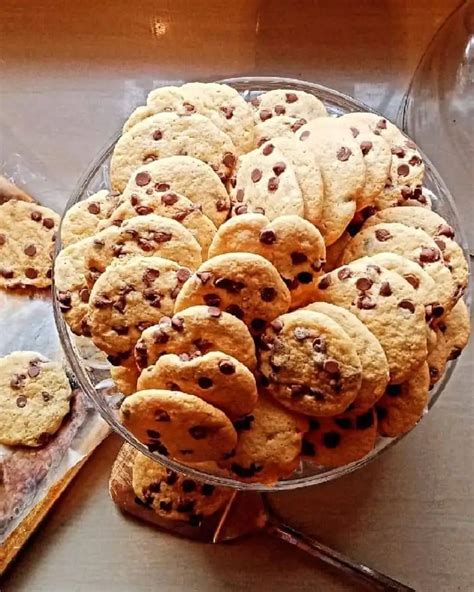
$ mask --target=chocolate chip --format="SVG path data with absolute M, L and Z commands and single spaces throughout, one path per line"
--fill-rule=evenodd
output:
M 432 308 L 432 315 L 436 318 L 442 317 L 445 311 L 443 306 L 438 303 L 433 303 Z
M 367 429 L 368 429 L 373 426 L 374 421 L 373 414 L 371 410 L 369 410 L 369 411 L 363 414 L 356 417 L 356 429 L 362 430 Z
M 244 316 L 244 312 L 243 311 L 238 305 L 232 304 L 225 309 L 227 313 L 231 314 L 241 320 Z
M 272 115 L 271 111 L 267 110 L 262 110 L 260 113 L 260 118 L 262 122 L 267 120 L 271 118 L 272 116 Z
M 220 111 L 222 111 L 226 119 L 231 119 L 233 116 L 234 111 L 234 107 L 230 106 L 221 106 L 220 109 Z
M 349 278 L 353 276 L 353 273 L 350 268 L 346 267 L 342 267 L 337 273 L 337 275 L 340 280 L 344 280 Z
M 263 155 L 268 156 L 266 155 L 270 155 L 273 152 L 274 148 L 275 147 L 271 144 L 267 144 L 263 147 L 262 151 Z
M 298 96 L 294 93 L 286 93 L 286 102 L 289 103 L 293 103 L 297 101 L 298 100 Z
M 58 300 L 60 304 L 61 308 L 61 310 L 68 310 L 71 308 L 72 302 L 72 297 L 71 293 L 67 292 L 59 292 L 58 295 Z
M 50 393 L 44 391 L 41 393 L 43 401 L 46 403 L 50 401 L 53 398 Z
M 25 276 L 30 279 L 34 279 L 38 277 L 38 272 L 36 269 L 32 268 L 26 268 L 25 271 Z
M 376 405 L 375 410 L 379 421 L 382 421 L 387 417 L 388 413 L 387 409 L 386 408 L 379 405 Z
M 300 136 L 300 141 L 305 141 L 309 138 L 310 134 L 310 132 L 309 130 L 305 130 Z
M 341 436 L 339 433 L 335 432 L 327 432 L 323 434 L 323 436 L 322 440 L 325 447 L 329 449 L 333 449 L 335 448 L 340 444 L 341 440 Z
M 227 360 L 222 360 L 218 363 L 218 367 L 221 373 L 225 375 L 230 375 L 234 374 L 236 370 L 235 366 L 231 361 Z
M 129 331 L 129 329 L 127 326 L 123 325 L 112 325 L 111 328 L 119 335 L 127 335 Z
M 263 331 L 266 325 L 266 321 L 264 319 L 256 318 L 251 321 L 251 327 L 255 332 L 259 332 Z
M 415 311 L 415 305 L 409 300 L 404 299 L 398 303 L 398 307 L 408 310 L 409 312 L 413 314 Z
M 250 478 L 255 476 L 259 472 L 263 469 L 263 466 L 257 465 L 254 461 L 248 467 L 244 467 L 236 463 L 232 463 L 231 467 L 231 471 L 238 476 L 244 478 Z
M 159 441 L 152 441 L 147 444 L 147 447 L 150 452 L 157 452 L 163 456 L 169 456 L 169 453 L 165 445 L 164 445 Z
M 144 206 L 143 205 L 135 208 L 136 213 L 141 216 L 141 215 L 145 215 L 152 214 L 154 211 L 152 207 Z
M 302 447 L 301 451 L 304 456 L 314 456 L 316 455 L 316 451 L 314 445 L 314 444 L 303 438 L 302 443 Z
M 271 177 L 268 182 L 268 184 L 267 186 L 269 191 L 272 192 L 273 192 L 277 190 L 279 186 L 279 178 L 277 177 Z
M 168 412 L 164 410 L 158 408 L 155 412 L 154 417 L 155 415 L 155 421 L 160 422 L 170 422 L 171 418 Z
M 419 289 L 420 282 L 419 278 L 412 274 L 404 274 L 403 276 L 406 281 L 415 289 Z
M 177 272 L 177 278 L 179 282 L 184 283 L 191 276 L 191 272 L 189 269 L 185 268 L 180 268 Z
M 340 369 L 339 363 L 335 360 L 334 360 L 329 359 L 324 362 L 323 367 L 324 371 L 328 372 L 330 374 L 335 374 L 339 373 Z
M 247 205 L 240 205 L 236 207 L 234 211 L 235 214 L 238 215 L 246 214 L 248 210 Z
M 276 176 L 280 176 L 286 169 L 286 164 L 282 162 L 277 162 L 273 167 L 273 172 L 274 172 Z
M 261 288 L 260 293 L 261 299 L 266 302 L 272 302 L 277 297 L 277 293 L 275 289 L 271 287 L 266 287 L 262 289 Z
M 211 272 L 196 272 L 196 276 L 198 277 L 202 284 L 206 284 L 211 280 L 213 276 Z
M 341 147 L 337 152 L 336 156 L 338 160 L 343 161 L 343 162 L 348 160 L 352 154 L 352 152 L 349 148 L 345 147 Z
M 240 432 L 243 431 L 249 431 L 252 427 L 252 422 L 253 422 L 255 418 L 253 415 L 249 414 L 234 421 L 233 424 L 235 429 Z
M 16 402 L 17 407 L 22 408 L 24 408 L 25 407 L 27 403 L 27 398 L 23 395 L 21 395 L 17 397 Z
M 183 492 L 188 493 L 189 493 L 196 490 L 197 486 L 196 482 L 194 480 L 190 479 L 184 479 L 182 482 L 182 488 Z
M 204 301 L 206 305 L 214 307 L 219 307 L 221 304 L 221 299 L 218 294 L 211 293 L 209 294 L 205 294 L 203 298 Z
M 320 353 L 324 353 L 326 350 L 326 343 L 324 337 L 320 336 L 321 337 L 317 337 L 313 340 L 312 345 L 314 351 Z
M 419 156 L 415 155 L 414 155 L 410 158 L 409 163 L 412 166 L 418 166 L 422 164 L 422 160 Z
M 274 231 L 269 229 L 266 229 L 261 232 L 259 236 L 259 240 L 264 244 L 268 245 L 273 244 L 276 240 L 276 235 Z
M 159 278 L 160 276 L 160 271 L 155 269 L 148 268 L 143 274 L 142 279 L 145 285 L 147 286 L 151 286 L 155 280 Z
M 91 202 L 88 206 L 88 211 L 92 214 L 96 215 L 99 214 L 101 209 L 99 204 L 95 202 Z
M 360 133 L 358 129 L 354 127 L 350 127 L 351 132 L 353 137 L 356 138 L 359 134 Z
M 223 164 L 228 167 L 234 167 L 236 163 L 236 159 L 235 155 L 229 152 L 228 152 L 224 155 L 223 160 Z
M 352 422 L 350 418 L 334 418 L 334 423 L 340 428 L 345 430 L 352 429 Z
M 365 141 L 361 142 L 360 146 L 362 153 L 364 156 L 368 154 L 372 148 L 373 146 L 372 142 L 368 141 Z
M 170 469 L 166 469 L 167 474 L 165 479 L 165 483 L 170 486 L 174 485 L 177 482 L 178 478 L 178 474 L 174 471 Z
M 357 279 L 356 284 L 355 284 L 357 289 L 361 291 L 365 291 L 369 290 L 372 286 L 374 282 L 370 279 L 365 277 L 362 277 Z
M 217 278 L 214 282 L 214 284 L 217 288 L 226 290 L 227 292 L 234 293 L 238 293 L 245 287 L 244 283 L 236 280 L 232 280 L 228 278 Z
M 148 172 L 144 171 L 138 173 L 135 177 L 135 181 L 138 186 L 145 186 L 151 182 L 151 176 Z
M 298 281 L 303 284 L 308 284 L 312 282 L 313 278 L 313 274 L 309 272 L 300 272 L 297 276 Z
M 391 234 L 388 230 L 384 229 L 377 229 L 375 232 L 375 236 L 378 241 L 383 242 L 384 242 L 392 238 Z
M 388 384 L 386 388 L 386 394 L 391 397 L 398 396 L 403 393 L 402 392 L 402 386 L 399 384 Z
M 446 236 L 448 238 L 454 238 L 455 234 L 455 233 L 452 227 L 447 224 L 442 224 L 438 227 L 437 232 L 437 234 L 442 236 Z
M 379 129 L 386 129 L 387 127 L 387 123 L 386 119 L 380 119 L 377 123 L 376 127 Z
M 292 252 L 290 255 L 292 263 L 295 265 L 301 264 L 307 261 L 307 257 L 304 253 L 298 252 Z
M 54 220 L 51 218 L 44 218 L 43 221 L 43 226 L 48 229 L 52 229 L 55 225 Z
M 277 333 L 279 333 L 282 329 L 283 328 L 283 324 L 281 320 L 277 319 L 274 319 L 270 324 L 273 330 Z
M 358 298 L 356 305 L 359 309 L 368 310 L 372 309 L 376 307 L 376 304 L 370 297 L 363 295 Z
M 160 329 L 157 329 L 157 330 L 153 332 L 153 342 L 156 344 L 163 344 L 168 342 L 169 338 L 169 336 Z
M 406 153 L 404 149 L 402 147 L 398 146 L 394 146 L 393 148 L 392 146 L 391 153 L 394 155 L 400 158 L 402 158 L 404 157 Z
M 30 216 L 33 221 L 37 222 L 41 221 L 42 217 L 42 215 L 40 212 L 36 211 L 33 211 Z
M 183 318 L 176 315 L 172 318 L 171 323 L 172 327 L 178 332 L 182 332 L 184 327 L 184 322 Z
M 329 287 L 331 283 L 331 279 L 330 275 L 326 275 L 322 277 L 318 284 L 318 288 L 322 290 L 326 289 Z
M 408 165 L 406 164 L 402 164 L 397 168 L 397 172 L 399 176 L 404 177 L 408 175 L 410 170 Z
M 163 231 L 153 232 L 153 238 L 156 242 L 161 243 L 167 242 L 171 240 L 172 238 L 172 233 Z
M 216 203 L 216 209 L 218 212 L 222 212 L 227 210 L 228 208 L 227 202 L 225 200 L 221 199 L 218 199 Z
M 38 376 L 41 372 L 41 369 L 36 364 L 30 363 L 30 364 L 27 371 L 28 375 L 30 378 L 34 378 Z
M 390 285 L 388 281 L 385 281 L 381 283 L 379 293 L 382 296 L 388 297 L 388 296 L 392 295 L 392 290 Z
M 244 198 L 244 190 L 240 188 L 241 189 L 238 189 L 236 193 L 236 197 L 235 197 L 237 202 L 242 202 Z
M 79 295 L 80 299 L 83 303 L 87 303 L 89 301 L 90 295 L 90 291 L 86 288 L 84 288 L 80 290 Z
M 24 253 L 28 256 L 32 257 L 36 255 L 37 250 L 35 246 L 36 245 L 30 244 L 24 248 Z
M 296 133 L 301 127 L 307 123 L 307 122 L 305 119 L 301 118 L 297 120 L 290 125 L 290 130 L 294 133 Z
M 150 429 L 147 429 L 146 432 L 149 438 L 152 439 L 161 439 L 161 435 L 158 431 Z
M 438 250 L 432 247 L 422 247 L 419 257 L 419 261 L 422 263 L 430 263 L 438 261 L 440 258 L 440 254 Z
M 206 427 L 202 426 L 194 426 L 188 429 L 188 431 L 192 438 L 196 440 L 200 440 L 206 438 L 208 434 L 208 431 Z
M 262 171 L 259 169 L 253 169 L 251 173 L 251 178 L 254 183 L 256 183 L 261 180 L 262 176 Z

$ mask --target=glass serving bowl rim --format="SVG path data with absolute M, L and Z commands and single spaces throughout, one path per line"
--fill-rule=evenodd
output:
M 144 455 L 172 470 L 185 474 L 198 480 L 238 490 L 248 490 L 262 492 L 272 492 L 290 490 L 324 483 L 351 473 L 367 465 L 407 436 L 420 422 L 409 431 L 395 438 L 380 438 L 373 451 L 357 461 L 335 468 L 327 470 L 323 473 L 300 477 L 290 477 L 270 485 L 256 482 L 243 482 L 218 475 L 205 472 L 175 460 L 151 452 L 121 424 L 113 414 L 103 395 L 99 395 L 84 369 L 71 338 L 71 334 L 60 308 L 56 293 L 53 274 L 52 288 L 54 317 L 63 350 L 81 388 L 98 409 L 101 416 L 124 440 Z M 217 83 L 228 84 L 237 88 L 274 84 L 280 87 L 310 89 L 319 96 L 327 95 L 349 103 L 354 107 L 354 111 L 365 111 L 386 117 L 367 105 L 345 94 L 325 86 L 299 79 L 269 76 L 245 76 L 212 80 Z M 62 224 L 65 214 L 71 206 L 80 201 L 92 179 L 97 175 L 121 134 L 120 129 L 91 162 L 82 176 L 67 203 L 62 216 L 55 248 L 55 258 L 62 248 L 61 241 Z M 426 165 L 434 176 L 441 189 L 458 224 L 457 240 L 466 255 L 467 243 L 454 201 L 445 183 L 429 159 L 420 149 Z M 457 364 L 457 360 L 453 360 L 449 365 L 433 396 L 429 400 L 425 414 L 434 406 L 450 379 Z M 470 284 L 466 291 L 468 304 L 470 300 Z M 467 260 L 470 274 L 470 263 L 468 255 Z

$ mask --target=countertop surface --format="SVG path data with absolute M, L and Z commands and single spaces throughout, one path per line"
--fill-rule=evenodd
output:
M 394 118 L 415 69 L 431 37 L 458 2 L 422 0 L 312 2 L 254 1 L 117 1 L 3 0 L 0 6 L 0 171 L 22 183 L 43 203 L 63 207 L 82 172 L 152 86 L 175 81 L 246 75 L 278 75 L 310 80 L 348 93 Z M 466 592 L 474 590 L 474 450 L 473 346 L 471 341 L 440 401 L 419 427 L 394 448 L 362 470 L 325 485 L 273 496 L 275 505 L 289 523 L 354 557 L 424 592 Z M 282 543 L 259 535 L 226 545 L 208 545 L 175 538 L 120 514 L 108 498 L 107 485 L 110 468 L 121 442 L 113 435 L 97 450 L 22 552 L 0 584 L 2 592 L 74 592 L 219 591 L 261 590 L 338 592 L 364 589 L 317 565 L 312 559 Z

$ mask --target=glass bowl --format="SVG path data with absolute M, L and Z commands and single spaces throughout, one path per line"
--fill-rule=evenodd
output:
M 139 451 L 169 468 L 210 483 L 242 490 L 267 491 L 288 490 L 322 483 L 347 474 L 362 467 L 398 442 L 401 438 L 379 438 L 373 451 L 364 458 L 350 464 L 334 469 L 319 468 L 315 463 L 303 462 L 293 475 L 272 485 L 240 482 L 231 478 L 225 478 L 200 471 L 156 453 L 152 453 L 121 424 L 118 418 L 118 411 L 123 397 L 116 389 L 110 377 L 109 365 L 104 355 L 96 349 L 89 339 L 76 337 L 69 329 L 62 316 L 56 297 L 54 301 L 55 318 L 60 338 L 64 351 L 81 387 L 94 403 L 103 417 L 114 430 Z M 321 99 L 332 116 L 336 116 L 355 111 L 374 111 L 367 106 L 343 94 L 316 84 L 292 79 L 269 77 L 250 77 L 219 80 L 235 87 L 248 100 L 264 91 L 280 88 L 308 91 Z M 466 253 L 466 243 L 453 200 L 441 177 L 427 158 L 423 154 L 426 165 L 425 185 L 434 193 L 433 208 L 454 227 L 458 240 Z M 68 202 L 66 211 L 73 205 L 101 189 L 108 187 L 108 168 L 114 145 L 121 134 L 117 134 L 92 164 Z M 431 392 L 428 409 L 434 405 L 447 384 L 456 365 L 455 361 L 450 363 L 443 378 Z M 59 251 L 61 241 L 57 241 Z

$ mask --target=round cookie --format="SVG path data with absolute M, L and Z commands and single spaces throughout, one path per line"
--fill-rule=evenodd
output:
M 254 140 L 254 125 L 252 108 L 235 89 L 225 84 L 192 82 L 182 85 L 181 90 L 186 106 L 187 112 L 196 112 L 209 118 L 215 126 L 227 134 L 235 145 L 238 154 L 247 152 L 253 148 Z
M 389 379 L 389 372 L 388 363 L 384 352 L 378 340 L 360 320 L 351 312 L 339 306 L 323 302 L 316 302 L 305 308 L 313 312 L 318 312 L 326 315 L 339 324 L 353 342 L 360 360 L 362 369 L 362 379 L 359 391 L 355 399 L 350 406 L 350 410 L 360 414 L 368 410 L 383 394 Z
M 133 394 L 137 391 L 137 383 L 139 375 L 139 371 L 135 363 L 131 364 L 110 367 L 110 371 L 111 377 L 119 391 L 126 396 Z
M 188 116 L 180 116 L 174 113 L 163 112 L 148 118 L 134 126 L 120 138 L 115 146 L 111 161 L 110 170 L 111 184 L 114 190 L 123 191 L 129 179 L 137 167 L 159 158 L 184 154 L 195 157 L 209 164 L 216 172 L 222 180 L 226 181 L 231 174 L 236 161 L 235 148 L 229 136 L 217 128 L 208 118 L 198 114 L 192 114 Z
M 237 434 L 232 424 L 223 412 L 195 396 L 177 391 L 160 390 L 159 389 L 140 391 L 124 399 L 120 412 L 123 424 L 128 429 L 153 452 L 179 460 L 194 462 L 212 460 L 221 461 L 231 454 L 237 443 Z
M 370 262 L 354 261 L 348 265 L 338 268 L 320 278 L 317 288 L 317 300 L 333 303 L 349 310 L 362 321 L 380 342 L 388 361 L 391 381 L 403 382 L 425 361 L 427 354 L 425 311 L 413 287 L 397 273 L 390 271 Z
M 87 318 L 90 293 L 86 279 L 86 272 L 84 254 L 92 242 L 93 238 L 86 238 L 70 244 L 57 255 L 54 265 L 54 272 L 55 288 L 60 308 L 66 321 L 73 332 L 77 335 L 91 336 Z
M 109 219 L 109 225 L 120 226 L 123 221 L 136 216 L 152 214 L 174 219 L 182 224 L 189 230 L 200 245 L 202 250 L 202 258 L 206 260 L 209 247 L 216 230 L 214 223 L 203 213 L 199 204 L 194 204 L 188 198 L 170 191 L 162 193 L 153 191 L 150 196 L 146 192 L 136 193 L 131 193 L 112 214 Z
M 125 221 L 120 227 L 113 226 L 104 229 L 95 235 L 92 242 L 85 251 L 86 278 L 91 286 L 113 261 L 119 261 L 134 255 L 149 256 L 158 256 L 170 259 L 192 270 L 199 266 L 202 260 L 201 255 L 201 248 L 191 232 L 177 221 L 152 214 L 142 216 L 138 216 Z
M 25 351 L 14 352 L 0 359 L 0 404 L 2 411 L 0 415 L 0 444 L 11 446 L 20 445 L 34 447 L 45 445 L 59 428 L 65 416 L 69 411 L 72 393 L 68 378 L 60 365 L 49 360 L 36 352 Z
M 289 138 L 293 138 L 295 133 L 304 125 L 307 123 L 307 119 L 284 116 L 280 116 L 278 117 L 273 117 L 264 121 L 259 122 L 255 127 L 255 147 L 259 147 L 266 142 L 272 139 L 284 137 Z
M 297 216 L 281 216 L 271 221 L 262 214 L 243 214 L 229 220 L 219 228 L 208 253 L 210 257 L 233 252 L 250 252 L 262 256 L 273 264 L 290 290 L 292 308 L 302 306 L 314 300 L 315 281 L 320 273 L 325 261 L 325 246 L 320 232 L 309 222 Z
M 300 460 L 302 437 L 308 426 L 307 419 L 280 406 L 264 393 L 260 393 L 257 403 L 251 415 L 235 423 L 238 434 L 238 443 L 234 455 L 224 462 L 219 464 L 229 469 L 233 476 L 241 481 L 273 484 L 281 478 L 290 475 L 298 467 Z
M 309 425 L 309 431 L 304 436 L 302 448 L 304 458 L 324 467 L 333 468 L 345 465 L 356 461 L 364 457 L 374 448 L 377 435 L 377 419 L 373 410 L 369 409 L 365 413 L 349 412 L 334 417 L 320 418 L 311 418 Z
M 454 304 L 455 287 L 453 279 L 449 271 L 444 264 L 441 251 L 432 238 L 421 229 L 411 227 L 398 223 L 381 223 L 363 229 L 353 238 L 346 248 L 342 260 L 343 264 L 364 256 L 370 256 L 382 252 L 392 252 L 403 256 L 419 264 L 435 282 L 437 287 L 437 299 L 446 312 L 451 309 Z
M 261 148 L 267 152 L 271 146 L 275 146 L 290 162 L 292 166 L 302 193 L 304 204 L 304 218 L 309 221 L 317 227 L 321 224 L 321 217 L 323 208 L 324 188 L 322 179 L 319 167 L 311 151 L 305 149 L 304 144 L 296 140 L 296 138 L 284 138 L 275 138 L 270 142 L 267 143 Z
M 233 213 L 237 215 L 251 212 L 264 214 L 271 220 L 282 215 L 304 215 L 304 202 L 302 192 L 290 160 L 270 143 L 240 157 L 238 162 L 235 185 L 231 195 L 234 206 Z
M 339 324 L 326 315 L 308 310 L 298 310 L 276 318 L 260 339 L 260 363 L 259 368 L 263 381 L 274 398 L 284 406 L 294 411 L 313 416 L 328 416 L 343 412 L 354 401 L 361 386 L 362 370 L 361 362 L 355 344 Z
M 448 349 L 448 360 L 455 360 L 466 346 L 468 342 L 470 334 L 470 320 L 469 311 L 464 301 L 460 299 L 450 312 L 445 315 L 445 317 L 438 322 L 437 327 L 444 335 Z
M 424 363 L 407 381 L 400 384 L 391 384 L 387 386 L 386 392 L 376 405 L 376 409 L 378 420 L 378 430 L 381 435 L 389 437 L 397 437 L 407 432 L 415 426 L 421 418 L 427 405 L 430 382 L 430 378 L 428 364 Z
M 107 220 L 117 205 L 120 194 L 106 190 L 102 190 L 75 204 L 67 210 L 62 221 L 61 228 L 61 237 L 62 245 L 66 246 L 91 236 L 97 232 L 100 222 L 104 220 Z
M 190 156 L 172 156 L 165 158 L 160 158 L 136 169 L 128 182 L 120 203 L 131 199 L 131 195 L 148 196 L 152 195 L 156 192 L 160 194 L 167 191 L 171 191 L 187 198 L 197 206 L 202 206 L 203 212 L 217 227 L 227 219 L 230 207 L 230 199 L 224 186 L 217 175 L 208 164 Z
M 45 288 L 51 285 L 54 244 L 60 218 L 54 211 L 30 202 L 15 200 L 11 200 L 0 205 L 0 288 L 12 288 L 31 286 L 38 288 Z
M 264 93 L 252 99 L 251 104 L 254 108 L 254 115 L 256 124 L 267 120 L 273 117 L 286 116 L 297 118 L 303 118 L 308 121 L 320 117 L 327 117 L 328 114 L 324 105 L 318 98 L 311 94 L 304 91 L 297 91 L 290 89 L 275 89 Z
M 140 337 L 144 329 L 157 323 L 162 317 L 172 314 L 176 297 L 183 283 L 190 274 L 189 270 L 168 259 L 157 257 L 134 257 L 119 264 L 109 266 L 96 282 L 90 294 L 88 319 L 92 340 L 97 347 L 111 356 L 127 357 Z
M 205 483 L 201 483 L 177 473 L 150 459 L 141 453 L 137 453 L 134 460 L 132 472 L 132 486 L 138 502 L 142 505 L 152 510 L 160 517 L 169 520 L 189 522 L 193 526 L 199 526 L 203 517 L 212 515 L 222 508 L 229 500 L 232 494 L 232 490 L 228 488 L 218 487 Z
M 199 268 L 185 283 L 176 301 L 175 308 L 175 313 L 194 305 L 203 304 L 221 309 L 234 315 L 243 320 L 253 333 L 257 334 L 262 331 L 267 323 L 288 310 L 291 302 L 290 293 L 274 266 L 261 256 L 249 253 L 230 253 L 214 257 L 203 263 Z
M 374 263 L 389 270 L 397 273 L 403 277 L 414 289 L 420 301 L 425 307 L 426 320 L 430 321 L 434 318 L 441 316 L 444 311 L 437 298 L 438 290 L 434 281 L 430 275 L 418 264 L 403 256 L 390 252 L 383 252 L 358 260 L 362 262 Z
M 319 118 L 308 123 L 297 132 L 297 138 L 305 144 L 313 153 L 320 168 L 324 186 L 324 195 L 322 219 L 320 229 L 327 245 L 334 243 L 341 235 L 351 220 L 356 210 L 356 205 L 365 183 L 366 173 L 366 167 L 362 153 L 358 144 L 352 136 L 351 132 L 340 125 L 332 118 Z
M 456 286 L 455 298 L 460 298 L 467 286 L 469 275 L 469 268 L 462 249 L 454 240 L 455 231 L 441 216 L 427 208 L 419 208 L 414 206 L 388 208 L 378 212 L 366 220 L 363 228 L 382 223 L 399 223 L 422 230 L 432 237 L 443 254 L 443 258 L 451 273 Z
M 422 157 L 415 143 L 404 135 L 394 124 L 377 114 L 358 112 L 344 115 L 340 119 L 347 125 L 356 127 L 362 131 L 364 128 L 377 134 L 386 140 L 390 147 L 392 155 L 389 174 L 386 184 L 375 200 L 374 205 L 377 209 L 382 209 L 396 205 L 411 196 L 416 187 L 422 183 L 424 175 L 424 165 Z
M 254 376 L 247 367 L 236 359 L 224 353 L 213 351 L 200 356 L 168 354 L 160 357 L 155 364 L 144 369 L 138 380 L 138 390 L 159 389 L 179 390 L 196 396 L 222 410 L 231 418 L 237 418 L 251 412 L 257 400 L 257 389 Z M 175 317 L 175 321 L 180 317 Z
M 200 305 L 187 308 L 181 311 L 175 320 L 162 318 L 159 324 L 145 330 L 135 348 L 135 356 L 139 368 L 143 369 L 154 364 L 164 353 L 184 354 L 191 355 L 198 353 L 202 355 L 210 351 L 219 351 L 234 357 L 252 371 L 256 366 L 255 346 L 252 338 L 245 324 L 235 316 L 225 312 L 221 312 L 218 308 Z

